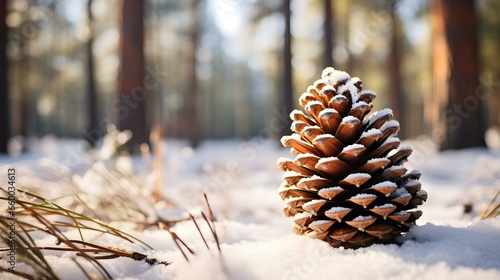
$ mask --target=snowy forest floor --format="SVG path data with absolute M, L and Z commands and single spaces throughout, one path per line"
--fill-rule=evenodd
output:
M 79 193 L 104 221 L 108 217 L 111 225 L 137 237 L 154 248 L 145 250 L 134 244 L 106 235 L 89 234 L 90 239 L 97 243 L 143 253 L 172 264 L 166 266 L 119 258 L 100 261 L 115 279 L 378 279 L 500 279 L 500 217 L 484 220 L 478 218 L 500 187 L 500 152 L 477 149 L 437 153 L 432 143 L 424 138 L 404 143 L 413 147 L 414 152 L 406 166 L 408 170 L 417 169 L 422 172 L 422 188 L 428 192 L 429 200 L 420 207 L 424 214 L 407 235 L 401 238 L 403 245 L 378 245 L 356 250 L 336 249 L 321 241 L 295 235 L 291 230 L 292 222 L 281 213 L 283 203 L 276 191 L 281 182 L 282 172 L 276 167 L 278 157 L 292 157 L 287 149 L 279 148 L 276 141 L 254 139 L 248 142 L 234 141 L 206 141 L 196 150 L 189 149 L 181 142 L 170 141 L 165 144 L 161 172 L 154 171 L 159 165 L 150 157 L 113 157 L 113 145 L 105 142 L 101 149 L 93 153 L 85 152 L 80 142 L 47 137 L 35 141 L 31 152 L 13 157 L 0 157 L 0 174 L 7 174 L 7 168 L 16 168 L 17 187 L 54 199 L 64 194 Z M 138 228 L 136 223 L 130 221 L 141 217 L 137 212 L 149 213 L 146 221 L 153 222 L 157 216 L 167 220 L 184 219 L 189 212 L 196 216 L 205 208 L 203 192 L 208 195 L 216 221 L 216 228 L 221 244 L 222 262 L 206 223 L 198 222 L 212 250 L 207 250 L 194 224 L 190 220 L 178 222 L 171 229 L 197 253 L 187 263 L 167 231 L 152 227 Z M 73 252 L 46 252 L 48 261 L 61 279 L 85 279 L 84 275 L 72 259 Z M 151 203 L 151 192 L 160 177 L 166 202 Z M 40 234 L 35 236 L 38 246 L 54 246 L 55 239 Z M 127 192 L 132 199 L 125 205 L 118 203 Z M 76 228 L 66 231 L 67 236 L 79 236 Z M 71 197 L 59 202 L 76 206 Z M 30 271 L 19 262 L 15 270 Z M 91 264 L 79 262 L 83 267 L 92 271 Z M 464 213 L 465 204 L 473 206 L 469 213 Z M 0 279 L 9 279 L 10 275 L 2 274 Z

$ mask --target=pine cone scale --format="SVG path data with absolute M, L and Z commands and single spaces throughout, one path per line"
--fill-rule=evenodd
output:
M 399 130 L 399 123 L 393 119 L 392 109 L 383 109 L 369 116 L 376 94 L 372 91 L 362 89 L 362 81 L 358 78 L 352 78 L 345 72 L 329 68 L 323 71 L 322 78 L 314 82 L 298 100 L 305 112 L 296 109 L 289 114 L 292 121 L 291 130 L 295 133 L 290 136 L 284 136 L 281 141 L 284 146 L 290 148 L 292 153 L 297 154 L 294 160 L 280 159 L 277 165 L 284 171 L 283 182 L 278 191 L 285 203 L 283 211 L 286 216 L 292 217 L 295 233 L 323 240 L 335 247 L 356 248 L 370 245 L 374 243 L 388 243 L 408 230 L 423 213 L 413 209 L 427 200 L 427 193 L 421 189 L 420 172 L 416 171 L 408 172 L 402 165 L 413 151 L 408 147 L 400 147 L 400 141 L 396 136 Z

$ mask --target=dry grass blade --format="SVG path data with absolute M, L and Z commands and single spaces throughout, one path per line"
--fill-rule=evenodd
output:
M 146 222 L 152 215 L 156 215 L 153 205 L 155 202 L 152 193 L 145 192 L 144 180 L 135 175 L 100 161 L 92 165 L 82 177 L 76 175 L 71 183 L 76 189 L 78 193 L 78 200 L 84 205 L 86 210 L 92 215 L 104 221 L 132 221 L 138 224 Z M 105 186 L 107 187 L 97 194 L 88 191 L 88 180 L 93 180 L 94 184 Z M 96 213 L 91 209 L 97 209 L 104 210 Z M 107 198 L 113 197 L 112 201 Z
M 481 219 L 494 218 L 500 215 L 500 202 L 497 202 L 497 199 L 500 195 L 500 191 L 499 189 L 493 198 L 488 205 L 488 207 L 483 211 L 481 215 Z
M 70 247 L 36 247 L 30 248 L 31 250 L 44 251 L 55 251 L 72 252 L 76 252 L 80 257 L 82 252 L 87 253 L 92 253 L 94 259 L 112 259 L 121 257 L 128 258 L 138 261 L 144 261 L 150 264 L 158 264 L 169 265 L 170 263 L 166 262 L 153 258 L 149 258 L 147 255 L 136 252 L 129 252 L 121 248 L 104 246 L 78 240 L 69 240 L 67 241 L 76 244 L 84 245 L 86 247 L 81 248 L 77 251 Z M 4 251 L 7 249 L 0 249 L 0 251 Z
M 77 259 L 73 257 L 71 258 L 73 261 L 82 272 L 85 276 L 87 279 L 92 280 L 102 280 L 103 278 L 98 276 L 98 275 L 91 273 L 85 270 L 81 264 L 76 260 Z
M 146 249 L 151 249 L 153 248 L 141 240 L 129 234 L 110 226 L 105 223 L 98 220 L 65 208 L 52 201 L 35 194 L 21 190 L 17 192 L 33 198 L 40 202 L 17 200 L 18 205 L 22 208 L 18 215 L 34 216 L 33 214 L 43 217 L 53 216 L 55 218 L 59 218 L 58 221 L 62 218 L 70 219 L 73 223 L 73 227 L 79 231 L 82 241 L 84 239 L 80 229 L 84 228 L 88 230 L 98 231 L 102 233 L 111 234 L 132 243 L 138 243 Z M 7 197 L 0 197 L 0 200 L 7 200 Z M 52 228 L 53 222 L 51 222 L 47 226 Z M 66 227 L 70 227 L 68 223 Z
M 25 279 L 32 280 L 36 280 L 41 278 L 36 277 L 26 273 L 21 272 L 14 270 L 9 270 L 4 268 L 0 266 L 0 272 L 4 272 L 16 275 L 17 276 L 21 277 Z
M 196 221 L 196 220 L 193 215 L 189 214 L 189 216 L 192 221 L 196 227 L 202 239 L 208 250 L 210 250 L 210 248 L 204 236 L 199 227 L 197 222 Z
M 57 238 L 58 245 L 62 243 L 72 249 L 72 251 L 76 252 L 90 262 L 105 279 L 112 279 L 111 275 L 108 272 L 94 257 L 89 255 L 74 243 L 69 240 L 62 231 L 55 226 L 43 215 L 36 211 L 36 208 L 31 206 L 23 201 L 17 201 L 17 204 L 23 208 L 32 217 L 38 222 L 46 228 L 45 232 Z M 60 206 L 54 205 L 55 209 L 62 210 L 66 214 L 68 213 L 68 210 L 60 208 Z M 74 217 L 67 217 L 75 221 Z M 78 229 L 81 236 L 83 237 L 80 229 Z M 47 200 L 42 198 L 46 202 L 50 202 Z M 32 249 L 38 249 L 37 247 L 33 247 Z M 36 251 L 40 253 L 40 250 Z
M 209 226 L 216 243 L 219 252 L 221 252 L 221 250 L 218 236 L 216 230 L 214 221 L 214 217 L 211 206 L 208 200 L 206 193 L 204 193 L 205 202 L 206 202 L 209 214 L 209 219 L 210 217 L 211 225 L 208 221 L 204 213 L 202 211 L 202 215 L 207 222 L 207 223 Z
M 85 241 L 84 234 L 88 231 L 111 235 L 146 248 L 152 249 L 149 245 L 129 234 L 108 225 L 100 221 L 65 208 L 41 196 L 21 190 L 17 191 L 24 196 L 31 198 L 31 202 L 21 198 L 16 200 L 16 233 L 15 244 L 18 261 L 30 266 L 34 271 L 34 275 L 18 272 L 13 272 L 1 267 L 1 271 L 14 274 L 29 279 L 59 279 L 41 252 L 46 250 L 73 252 L 78 256 L 85 258 L 94 268 L 99 275 L 88 271 L 84 271 L 85 275 L 91 279 L 112 279 L 112 277 L 98 260 L 122 257 L 140 261 L 144 261 L 150 264 L 161 264 L 168 265 L 168 262 L 162 262 L 137 252 L 130 253 L 123 249 L 100 245 Z M 57 247 L 41 247 L 36 244 L 32 234 L 41 232 L 56 238 Z M 9 225 L 11 219 L 0 215 L 0 226 L 1 240 L 8 247 L 10 230 Z M 64 232 L 69 229 L 74 229 L 78 231 L 80 240 L 69 239 Z M 0 251 L 8 251 L 9 248 L 0 248 Z M 0 197 L 0 200 L 7 200 L 7 197 Z M 79 268 L 84 269 L 80 264 L 76 263 Z
M 161 229 L 168 231 L 172 237 L 177 247 L 181 252 L 188 263 L 189 259 L 184 251 L 182 247 L 186 248 L 190 254 L 195 255 L 195 253 L 176 233 L 172 231 L 168 225 L 160 221 L 159 220 L 158 225 Z M 221 252 L 219 241 L 215 228 L 214 219 L 213 213 L 211 208 L 206 194 L 204 194 L 205 202 L 206 202 L 210 218 L 207 218 L 206 214 L 202 210 L 201 214 L 203 218 L 207 224 L 213 236 L 217 246 L 219 253 Z M 208 250 L 211 250 L 195 218 L 192 214 L 189 214 L 189 217 L 194 224 L 196 228 L 199 233 L 202 240 Z
M 31 275 L 17 271 L 6 270 L 1 267 L 3 272 L 4 271 L 29 279 L 59 279 L 46 260 L 41 251 L 36 248 L 36 244 L 29 234 L 29 231 L 21 224 L 17 221 L 18 226 L 16 226 L 22 230 L 16 232 L 15 244 L 16 250 L 16 256 L 19 261 L 23 262 L 32 267 L 35 272 L 35 275 Z M 10 235 L 10 225 L 11 219 L 1 216 L 0 217 L 0 230 L 3 243 L 10 247 L 10 240 L 6 237 Z M 9 251 L 8 247 L 5 251 Z
M 169 232 L 172 237 L 174 242 L 186 260 L 187 261 L 189 262 L 189 259 L 180 245 L 179 242 L 185 246 L 185 247 L 190 253 L 194 255 L 194 251 L 191 250 L 175 233 L 171 231 L 169 227 L 164 223 L 162 222 L 158 222 L 158 224 L 160 228 Z

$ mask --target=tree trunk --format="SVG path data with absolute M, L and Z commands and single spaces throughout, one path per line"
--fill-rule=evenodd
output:
M 391 34 L 389 46 L 388 62 L 389 84 L 389 90 L 390 106 L 394 114 L 395 119 L 399 121 L 401 125 L 400 137 L 405 138 L 407 135 L 407 127 L 405 117 L 401 112 L 406 112 L 404 106 L 402 90 L 400 66 L 400 43 L 401 25 L 396 14 L 395 8 L 397 0 L 391 0 L 390 6 L 391 26 Z
M 186 91 L 184 98 L 184 110 L 181 119 L 180 128 L 184 137 L 187 137 L 193 147 L 197 147 L 200 141 L 200 137 L 198 117 L 198 79 L 196 71 L 197 61 L 196 55 L 198 42 L 199 32 L 198 19 L 197 21 L 199 0 L 192 0 L 191 15 L 191 26 L 190 28 L 189 39 L 186 46 L 188 58 L 187 65 L 187 72 L 185 86 Z
M 9 110 L 10 104 L 8 96 L 8 61 L 6 52 L 7 40 L 8 31 L 6 23 L 7 11 L 7 1 L 0 1 L 0 70 L 0 153 L 6 154 L 8 141 L 10 137 L 10 115 Z
M 280 114 L 285 113 L 288 114 L 280 117 L 280 119 L 289 120 L 280 126 L 281 130 L 280 132 L 281 136 L 290 134 L 290 129 L 291 121 L 287 116 L 293 109 L 293 89 L 292 66 L 291 39 L 291 10 L 290 8 L 291 0 L 283 0 L 283 12 L 285 21 L 284 44 L 284 72 L 283 70 L 284 75 L 283 79 L 284 83 L 283 88 L 283 92 L 280 99 L 280 105 L 283 110 L 279 110 Z
M 92 48 L 93 44 L 94 36 L 93 17 L 91 9 L 92 4 L 94 0 L 88 0 L 87 5 L 88 25 L 90 33 L 86 46 L 87 64 L 87 84 L 88 118 L 87 131 L 85 134 L 86 139 L 91 146 L 95 146 L 97 140 L 101 137 L 101 133 L 99 131 L 98 119 L 97 104 L 97 97 L 95 85 L 94 72 L 94 60 Z
M 332 13 L 332 9 L 331 0 L 324 0 L 324 38 L 325 42 L 324 59 L 323 66 L 326 67 L 334 67 L 333 62 L 332 52 L 333 50 L 333 30 L 332 26 L 333 22 Z
M 432 0 L 433 32 L 433 101 L 428 105 L 433 106 L 430 116 L 433 137 L 439 143 L 442 150 L 449 149 L 460 149 L 478 146 L 485 146 L 484 134 L 485 130 L 481 114 L 483 106 L 481 102 L 482 97 L 478 91 L 479 81 L 477 23 L 474 4 L 474 0 L 461 0 L 457 1 L 445 0 Z
M 133 134 L 128 146 L 131 151 L 138 152 L 138 146 L 142 143 L 148 143 L 149 133 L 149 128 L 146 122 L 146 100 L 148 93 L 143 84 L 145 77 L 145 65 L 143 47 L 144 38 L 143 15 L 143 0 L 124 0 L 122 12 L 121 50 L 120 99 L 118 111 L 119 115 L 119 126 L 121 130 L 130 130 Z

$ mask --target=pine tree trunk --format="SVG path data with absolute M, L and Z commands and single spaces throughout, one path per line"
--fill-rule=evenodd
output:
M 323 66 L 326 67 L 334 67 L 337 65 L 333 65 L 333 59 L 332 55 L 333 47 L 333 30 L 332 26 L 333 22 L 332 13 L 332 9 L 331 0 L 324 0 L 324 10 L 325 14 L 324 23 L 324 34 L 325 46 Z
M 432 108 L 430 118 L 433 136 L 443 150 L 448 149 L 460 149 L 478 146 L 485 146 L 484 135 L 485 130 L 482 115 L 483 104 L 477 90 L 479 85 L 477 22 L 474 4 L 474 0 L 461 0 L 457 1 L 445 0 L 432 0 L 433 30 L 433 96 L 431 104 Z
M 199 0 L 192 0 L 191 15 L 192 19 L 189 37 L 186 48 L 188 57 L 187 68 L 187 72 L 185 86 L 186 91 L 184 98 L 184 109 L 181 120 L 180 127 L 180 131 L 185 135 L 180 135 L 187 137 L 193 147 L 198 147 L 200 140 L 200 134 L 199 130 L 200 128 L 198 120 L 198 86 L 197 79 L 198 79 L 196 71 L 197 61 L 196 55 L 198 42 L 199 32 L 198 19 L 197 21 Z
M 283 5 L 283 13 L 285 21 L 284 44 L 284 75 L 283 79 L 284 83 L 283 88 L 283 92 L 280 99 L 280 108 L 279 112 L 290 112 L 293 108 L 293 87 L 292 68 L 291 39 L 291 11 L 290 7 L 291 3 L 291 0 L 284 0 Z M 280 136 L 286 135 L 290 133 L 290 129 L 291 121 L 284 123 L 279 127 L 281 127 Z M 287 119 L 287 115 L 283 116 L 280 116 L 280 119 Z
M 402 90 L 400 68 L 400 45 L 399 40 L 400 28 L 400 24 L 395 11 L 396 0 L 392 0 L 390 13 L 391 19 L 391 34 L 389 46 L 388 64 L 389 82 L 389 86 L 390 106 L 394 114 L 394 117 L 401 123 L 402 131 L 400 131 L 400 136 L 405 139 L 407 135 L 406 130 L 407 126 L 405 121 L 405 117 L 401 112 L 406 112 L 402 100 Z
M 6 23 L 7 9 L 7 1 L 0 1 L 0 70 L 0 153 L 7 153 L 7 145 L 10 135 L 10 117 L 9 110 L 10 104 L 8 96 L 8 78 L 7 74 L 8 68 L 8 61 L 6 52 L 7 40 L 8 31 Z
M 121 130 L 130 130 L 133 134 L 132 138 L 129 143 L 129 149 L 134 152 L 138 151 L 138 146 L 142 143 L 148 143 L 149 133 L 149 128 L 146 122 L 146 98 L 148 93 L 143 85 L 143 81 L 145 77 L 145 65 L 143 47 L 144 38 L 143 15 L 143 1 L 139 0 L 123 0 L 122 21 L 121 48 L 121 65 L 120 88 L 120 104 L 118 109 L 119 119 L 119 126 Z
M 94 38 L 93 17 L 91 9 L 92 4 L 94 0 L 88 0 L 87 5 L 88 25 L 90 30 L 90 34 L 86 44 L 87 60 L 87 83 L 88 119 L 88 123 L 86 137 L 90 145 L 95 146 L 96 142 L 100 136 L 98 122 L 97 101 L 97 97 L 95 85 L 94 72 L 94 60 L 92 48 Z

